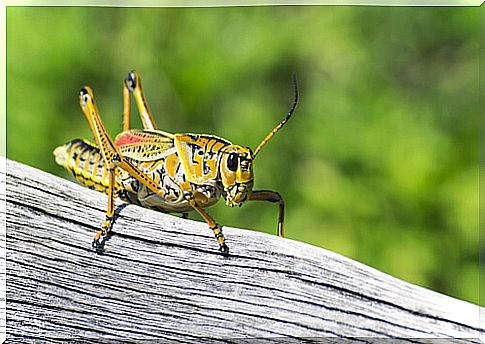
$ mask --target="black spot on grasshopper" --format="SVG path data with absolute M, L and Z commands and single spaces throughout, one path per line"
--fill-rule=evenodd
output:
M 191 150 L 192 162 L 192 163 L 197 164 L 199 164 L 199 162 L 194 160 L 196 154 L 199 155 L 200 149 L 197 145 L 192 145 L 194 144 L 190 145 Z M 202 155 L 201 153 L 200 155 Z
M 211 171 L 208 165 L 207 164 L 205 158 L 203 161 L 203 173 L 206 175 L 210 173 Z
M 132 181 L 131 181 L 130 185 L 132 189 L 134 192 L 138 192 L 139 188 L 139 181 L 135 179 Z

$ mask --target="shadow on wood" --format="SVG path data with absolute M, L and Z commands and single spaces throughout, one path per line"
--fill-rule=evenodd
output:
M 232 251 L 227 258 L 217 251 L 217 245 L 205 223 L 187 220 L 130 205 L 122 210 L 113 227 L 114 236 L 107 242 L 105 254 L 99 255 L 91 251 L 91 239 L 104 219 L 106 196 L 59 178 L 12 161 L 7 161 L 7 338 L 28 341 L 44 338 L 59 339 L 115 338 L 119 340 L 156 339 L 161 341 L 207 342 L 207 338 L 245 342 L 244 338 L 273 338 L 275 342 L 298 342 L 298 337 L 316 341 L 327 337 L 352 338 L 366 340 L 373 338 L 477 338 L 485 333 L 479 322 L 479 307 L 402 281 L 334 253 L 306 244 L 252 231 L 225 227 L 225 234 Z

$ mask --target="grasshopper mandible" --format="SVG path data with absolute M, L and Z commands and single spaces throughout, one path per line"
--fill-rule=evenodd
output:
M 113 141 L 103 125 L 91 88 L 85 86 L 80 92 L 80 105 L 88 121 L 95 138 L 96 144 L 84 140 L 76 139 L 56 148 L 54 154 L 57 163 L 67 169 L 78 181 L 91 188 L 106 193 L 108 197 L 106 219 L 94 238 L 92 246 L 97 252 L 101 252 L 112 226 L 115 211 L 114 206 L 114 198 L 119 197 L 126 202 L 165 212 L 174 212 L 186 214 L 192 210 L 197 211 L 204 219 L 212 230 L 219 245 L 220 251 L 226 255 L 229 251 L 222 232 L 222 227 L 203 209 L 216 203 L 222 195 L 229 207 L 240 206 L 247 201 L 266 201 L 279 203 L 278 233 L 279 237 L 284 237 L 284 202 L 279 193 L 267 190 L 253 190 L 253 162 L 263 146 L 285 125 L 292 115 L 298 102 L 298 90 L 295 76 L 293 80 L 295 96 L 291 109 L 283 120 L 268 134 L 253 152 L 251 148 L 233 144 L 225 139 L 216 136 L 204 134 L 173 134 L 158 129 L 146 101 L 139 74 L 135 71 L 130 71 L 123 85 L 123 131 Z M 132 94 L 134 96 L 144 130 L 130 129 L 130 100 Z

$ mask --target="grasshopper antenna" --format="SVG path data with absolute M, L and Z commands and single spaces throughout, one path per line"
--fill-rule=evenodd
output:
M 297 105 L 299 96 L 298 91 L 298 87 L 297 78 L 295 73 L 293 73 L 292 78 L 293 78 L 294 94 L 294 100 L 292 106 L 290 110 L 284 119 L 267 135 L 254 151 L 253 158 L 254 159 L 263 146 L 286 124 L 291 117 Z

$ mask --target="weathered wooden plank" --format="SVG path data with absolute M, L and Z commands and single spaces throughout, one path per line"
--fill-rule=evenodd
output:
M 204 223 L 187 220 L 134 206 L 118 203 L 121 210 L 113 228 L 114 235 L 107 243 L 105 255 L 98 255 L 90 249 L 91 239 L 104 218 L 106 196 L 59 178 L 12 161 L 7 161 L 7 338 L 23 340 L 77 338 L 155 339 L 185 342 L 207 342 L 207 338 L 219 339 L 270 338 L 292 339 L 305 338 L 394 338 L 477 338 L 485 333 L 483 324 L 479 323 L 479 307 L 402 281 L 339 255 L 310 245 L 253 231 L 224 227 L 225 234 L 232 253 L 227 257 L 219 254 L 211 233 Z

